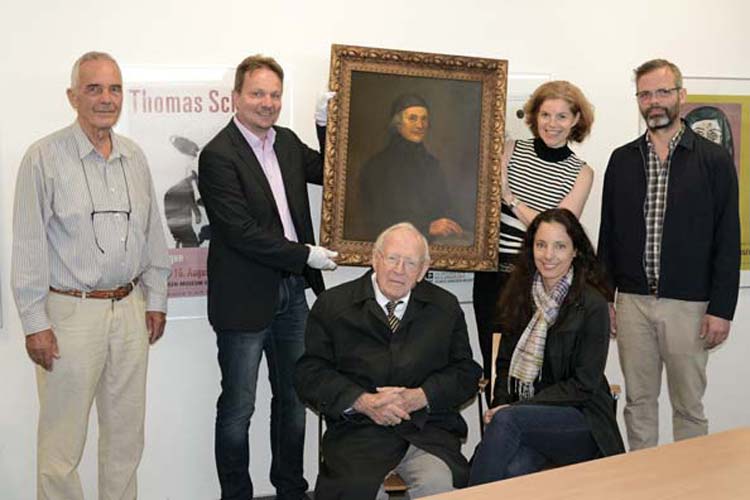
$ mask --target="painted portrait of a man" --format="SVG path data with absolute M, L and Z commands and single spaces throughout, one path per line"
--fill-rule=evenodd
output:
M 437 158 L 427 150 L 424 142 L 430 128 L 429 106 L 423 98 L 416 94 L 402 94 L 395 99 L 391 107 L 391 118 L 387 145 L 364 164 L 359 179 L 359 201 L 366 209 L 361 213 L 366 233 L 377 234 L 394 223 L 405 221 L 412 222 L 417 228 L 431 239 L 452 236 L 462 236 L 464 231 L 455 214 L 457 210 L 451 200 L 445 175 Z
M 357 95 L 364 97 L 353 102 L 349 151 L 349 163 L 352 167 L 347 182 L 345 239 L 372 241 L 380 231 L 395 223 L 406 221 L 413 223 L 433 244 L 472 245 L 476 204 L 476 170 L 478 163 L 479 134 L 478 111 L 480 106 L 479 85 L 474 83 L 388 75 L 354 74 L 351 87 L 359 86 Z

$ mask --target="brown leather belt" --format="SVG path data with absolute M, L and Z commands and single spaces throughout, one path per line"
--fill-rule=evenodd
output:
M 139 282 L 139 278 L 137 276 L 133 281 L 116 289 L 106 290 L 95 290 L 91 291 L 69 290 L 71 289 L 63 290 L 54 288 L 50 286 L 50 290 L 55 293 L 81 298 L 102 299 L 116 300 L 117 301 L 121 300 L 128 296 Z

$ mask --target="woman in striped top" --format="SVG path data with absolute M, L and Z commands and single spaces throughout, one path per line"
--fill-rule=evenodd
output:
M 568 148 L 568 142 L 581 143 L 589 133 L 594 119 L 592 107 L 578 87 L 566 81 L 550 81 L 537 88 L 524 106 L 525 120 L 533 135 L 533 139 L 506 142 L 502 165 L 502 198 L 498 272 L 477 272 L 474 279 L 473 302 L 483 360 L 485 379 L 490 377 L 492 334 L 496 329 L 497 304 L 500 294 L 512 270 L 527 228 L 540 212 L 555 207 L 567 208 L 579 218 L 587 199 L 593 182 L 593 169 Z

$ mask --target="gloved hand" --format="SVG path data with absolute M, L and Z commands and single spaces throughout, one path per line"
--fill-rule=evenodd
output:
M 331 259 L 338 257 L 338 252 L 332 251 L 324 247 L 307 244 L 310 249 L 307 261 L 307 265 L 315 269 L 328 270 L 334 270 L 337 268 L 337 264 Z
M 316 125 L 324 127 L 327 123 L 328 109 L 328 104 L 329 100 L 335 96 L 336 92 L 327 91 L 323 93 L 318 99 L 314 116 Z

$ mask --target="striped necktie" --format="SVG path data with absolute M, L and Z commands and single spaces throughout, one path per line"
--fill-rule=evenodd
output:
M 386 302 L 387 318 L 388 324 L 392 332 L 396 332 L 399 327 L 400 323 L 399 318 L 395 314 L 395 310 L 398 305 L 403 303 L 403 301 L 397 301 L 399 302 L 392 301 Z

